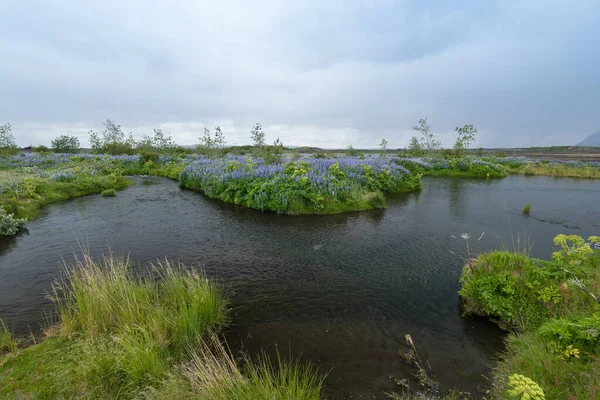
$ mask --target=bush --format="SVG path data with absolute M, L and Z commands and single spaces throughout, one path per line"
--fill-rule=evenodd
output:
M 50 151 L 50 150 L 47 146 L 41 145 L 39 146 L 32 146 L 31 151 L 34 153 L 43 153 L 41 154 L 49 153 Z
M 116 196 L 116 191 L 113 189 L 106 189 L 101 192 L 101 196 L 104 197 L 112 197 Z
M 508 336 L 508 348 L 494 372 L 494 398 L 509 398 L 514 391 L 514 374 L 520 374 L 532 379 L 543 389 L 548 399 L 581 398 L 589 399 L 597 397 L 600 380 L 600 308 L 596 294 L 600 292 L 600 253 L 591 247 L 600 243 L 600 237 L 592 236 L 587 241 L 575 235 L 568 236 L 560 234 L 553 240 L 558 249 L 552 256 L 552 261 L 538 260 L 525 255 L 498 251 L 480 255 L 476 260 L 471 260 L 463 270 L 460 294 L 464 302 L 464 313 L 486 315 L 497 320 L 501 326 L 515 328 L 524 333 Z
M 51 142 L 54 153 L 79 153 L 80 143 L 78 138 L 74 136 L 65 135 L 61 135 L 53 140 Z
M 0 236 L 11 236 L 16 234 L 19 230 L 23 229 L 26 223 L 26 219 L 21 219 L 15 218 L 13 214 L 9 214 L 0 206 Z

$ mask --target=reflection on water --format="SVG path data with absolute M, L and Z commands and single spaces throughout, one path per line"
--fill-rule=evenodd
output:
M 29 233 L 0 241 L 0 314 L 22 334 L 38 328 L 43 311 L 52 309 L 45 296 L 63 258 L 67 262 L 85 246 L 96 256 L 108 250 L 128 253 L 135 262 L 152 261 L 159 257 L 174 258 L 203 269 L 224 283 L 232 295 L 232 325 L 226 332 L 232 349 L 257 353 L 262 346 L 272 354 L 276 344 L 285 355 L 289 349 L 329 371 L 327 394 L 332 398 L 386 398 L 384 392 L 395 389 L 394 380 L 407 376 L 407 368 L 396 355 L 408 332 L 413 336 L 422 355 L 427 355 L 439 381 L 473 392 L 487 381 L 482 377 L 495 352 L 501 348 L 501 334 L 490 322 L 461 318 L 457 294 L 465 250 L 459 234 L 471 232 L 474 251 L 513 246 L 508 221 L 514 233 L 525 232 L 533 247 L 533 255 L 548 257 L 552 249 L 552 237 L 561 232 L 586 236 L 599 233 L 600 210 L 594 202 L 600 197 L 600 182 L 564 179 L 511 177 L 500 181 L 440 179 L 424 179 L 423 192 L 391 196 L 388 209 L 324 216 L 284 216 L 247 209 L 205 198 L 199 193 L 180 189 L 176 183 L 161 178 L 137 178 L 137 184 L 111 198 L 93 196 L 48 206 L 39 218 L 29 224 Z M 521 214 L 523 204 L 532 203 L 531 217 Z

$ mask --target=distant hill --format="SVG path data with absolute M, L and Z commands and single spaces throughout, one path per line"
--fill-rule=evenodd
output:
M 600 131 L 597 132 L 592 134 L 577 145 L 579 146 L 600 147 Z

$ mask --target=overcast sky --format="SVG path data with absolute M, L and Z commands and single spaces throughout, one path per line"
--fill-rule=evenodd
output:
M 204 127 L 222 125 L 228 144 L 249 144 L 252 123 L 261 122 L 270 142 L 279 136 L 286 145 L 375 147 L 384 136 L 392 147 L 406 147 L 417 119 L 426 116 L 445 146 L 452 146 L 455 126 L 474 123 L 479 131 L 476 147 L 574 144 L 600 127 L 600 1 L 583 0 L 427 1 L 229 0 L 211 1 L 193 0 L 11 1 L 0 1 L 0 123 L 11 122 L 18 145 L 47 144 L 58 134 L 76 134 L 86 146 L 89 129 L 101 130 L 103 119 L 111 118 L 138 137 L 159 126 L 181 144 L 194 144 Z

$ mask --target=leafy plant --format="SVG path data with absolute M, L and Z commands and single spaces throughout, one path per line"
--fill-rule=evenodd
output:
M 531 209 L 531 205 L 528 203 L 524 205 L 523 209 L 523 213 L 526 214 L 530 214 Z
M 27 220 L 23 219 L 15 218 L 13 214 L 9 214 L 0 206 L 0 236 L 10 236 L 14 235 L 25 226 Z
M 513 398 L 523 400 L 544 400 L 545 396 L 543 391 L 541 387 L 535 382 L 531 379 L 525 376 L 518 374 L 514 374 L 509 377 L 508 384 L 510 388 L 506 393 Z
M 53 151 L 57 153 L 79 153 L 80 143 L 78 137 L 66 135 L 62 135 L 51 141 Z

